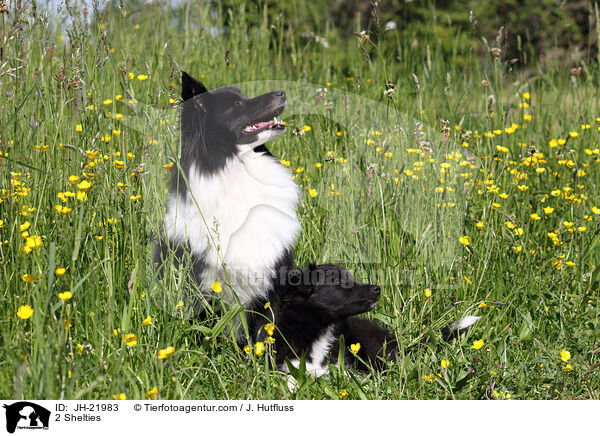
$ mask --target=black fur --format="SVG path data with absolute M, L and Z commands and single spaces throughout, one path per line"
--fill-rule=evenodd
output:
M 373 309 L 380 295 L 380 288 L 375 285 L 357 282 L 345 268 L 335 265 L 311 265 L 303 270 L 295 269 L 282 269 L 269 299 L 270 309 L 264 309 L 265 301 L 257 302 L 254 308 L 255 314 L 250 317 L 250 331 L 257 340 L 266 340 L 267 334 L 263 326 L 272 322 L 276 327 L 274 334 L 277 366 L 283 368 L 286 360 L 297 358 L 306 353 L 307 361 L 314 359 L 309 353 L 313 345 L 329 328 L 333 328 L 334 339 L 329 354 L 319 364 L 336 363 L 339 355 L 339 340 L 342 335 L 345 341 L 344 359 L 346 366 L 364 367 L 364 362 L 374 367 L 381 367 L 384 361 L 395 357 L 396 342 L 393 334 L 372 321 L 354 316 Z M 356 356 L 350 350 L 350 344 L 360 343 L 361 347 Z
M 357 282 L 345 268 L 335 265 L 311 265 L 303 270 L 281 268 L 277 280 L 269 297 L 270 308 L 264 309 L 266 300 L 256 302 L 253 313 L 249 318 L 250 331 L 254 339 L 264 341 L 268 335 L 264 327 L 267 323 L 273 323 L 276 327 L 273 336 L 275 340 L 276 362 L 279 369 L 284 369 L 285 362 L 304 355 L 307 362 L 312 361 L 311 350 L 313 346 L 329 328 L 333 328 L 334 337 L 329 352 L 322 361 L 313 363 L 321 365 L 336 364 L 340 353 L 340 337 L 344 338 L 344 363 L 347 367 L 384 369 L 387 362 L 395 360 L 398 349 L 398 344 L 393 333 L 373 321 L 355 316 L 373 309 L 380 295 L 380 288 L 375 285 Z M 445 341 L 452 339 L 467 327 L 459 327 L 461 323 L 453 322 L 441 329 L 440 333 Z M 354 354 L 350 349 L 350 344 L 361 344 L 358 353 Z M 404 349 L 404 353 L 409 353 L 421 345 Z M 421 344 L 428 342 L 430 338 L 425 336 Z

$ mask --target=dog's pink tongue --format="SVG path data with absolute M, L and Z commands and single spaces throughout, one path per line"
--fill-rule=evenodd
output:
M 254 124 L 255 127 L 259 129 L 263 128 L 271 124 L 273 124 L 273 122 L 269 121 L 267 122 L 259 122 Z

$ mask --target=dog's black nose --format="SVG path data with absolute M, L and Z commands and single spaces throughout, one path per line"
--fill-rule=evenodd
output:
M 274 95 L 276 96 L 285 98 L 286 94 L 285 95 L 285 91 L 281 90 L 277 90 L 279 91 L 274 91 Z
M 373 285 L 370 290 L 371 292 L 379 296 L 381 291 L 379 286 Z

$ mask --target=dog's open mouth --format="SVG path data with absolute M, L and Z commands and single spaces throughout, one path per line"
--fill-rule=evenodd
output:
M 285 122 L 276 120 L 278 119 L 273 117 L 273 120 L 267 121 L 263 121 L 250 124 L 246 125 L 242 131 L 242 133 L 248 134 L 252 134 L 260 132 L 266 130 L 285 130 Z

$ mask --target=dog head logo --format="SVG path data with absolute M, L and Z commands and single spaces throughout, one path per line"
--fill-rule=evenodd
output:
M 6 410 L 6 428 L 9 433 L 14 433 L 17 427 L 21 429 L 48 429 L 51 412 L 45 408 L 34 403 L 23 401 L 3 406 Z

